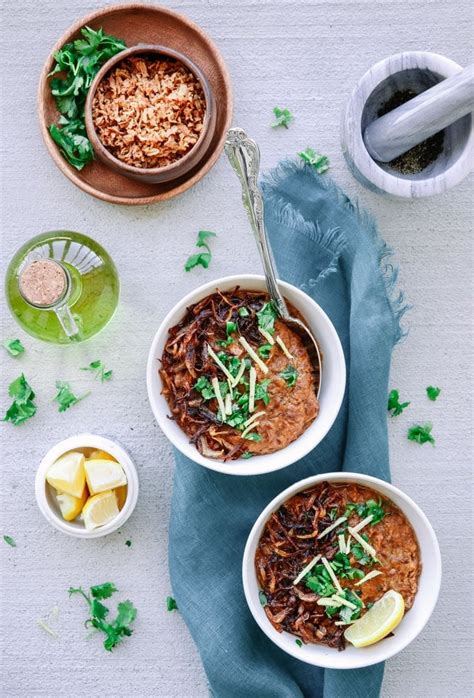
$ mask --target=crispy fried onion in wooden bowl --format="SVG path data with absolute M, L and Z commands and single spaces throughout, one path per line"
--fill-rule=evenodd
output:
M 181 301 L 167 317 L 158 331 L 151 349 L 148 368 L 148 391 L 153 410 L 162 429 L 177 447 L 194 460 L 213 469 L 234 474 L 251 474 L 270 471 L 289 465 L 317 445 L 334 421 L 341 403 L 345 384 L 345 364 L 339 339 L 329 319 L 310 297 L 287 283 L 281 286 L 294 314 L 301 315 L 321 342 L 329 377 L 318 402 L 315 391 L 319 378 L 299 337 L 279 319 L 266 292 L 262 277 L 246 276 L 222 279 L 202 287 Z

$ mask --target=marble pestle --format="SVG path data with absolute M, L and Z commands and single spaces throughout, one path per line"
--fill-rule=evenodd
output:
M 418 144 L 474 110 L 474 63 L 454 75 L 443 80 L 402 105 L 370 123 L 364 131 L 363 138 L 367 150 L 373 159 L 380 162 L 389 162 Z

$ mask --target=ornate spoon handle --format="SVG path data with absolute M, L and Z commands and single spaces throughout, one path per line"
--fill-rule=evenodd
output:
M 255 141 L 249 138 L 244 130 L 240 128 L 231 128 L 228 132 L 225 144 L 225 151 L 228 158 L 241 183 L 242 189 L 242 199 L 252 227 L 263 266 L 268 290 L 277 307 L 280 316 L 284 319 L 288 319 L 290 315 L 284 299 L 279 289 L 276 277 L 275 265 L 264 224 L 264 206 L 262 194 L 258 186 L 258 179 L 260 160 L 260 154 L 259 149 Z

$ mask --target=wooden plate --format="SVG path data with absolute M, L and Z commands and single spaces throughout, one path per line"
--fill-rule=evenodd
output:
M 185 17 L 163 7 L 141 3 L 132 3 L 121 5 L 109 6 L 86 16 L 70 28 L 55 45 L 43 69 L 39 83 L 38 106 L 41 131 L 48 150 L 57 166 L 72 182 L 86 192 L 100 199 L 113 203 L 132 205 L 149 204 L 171 198 L 187 190 L 209 172 L 223 150 L 226 134 L 232 119 L 232 91 L 230 77 L 224 62 L 217 48 L 205 33 L 195 24 Z M 65 44 L 77 38 L 81 28 L 86 25 L 96 29 L 101 27 L 108 33 L 124 40 L 128 47 L 141 43 L 159 44 L 182 51 L 198 66 L 207 77 L 215 98 L 217 117 L 215 133 L 208 150 L 203 158 L 192 170 L 181 177 L 170 182 L 151 184 L 138 182 L 115 173 L 97 160 L 87 165 L 80 172 L 71 166 L 63 157 L 49 134 L 48 128 L 59 116 L 50 90 L 47 75 L 53 69 L 53 53 Z

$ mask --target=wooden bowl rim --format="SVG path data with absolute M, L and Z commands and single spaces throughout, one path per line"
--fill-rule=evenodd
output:
M 56 165 L 67 178 L 82 190 L 98 199 L 111 203 L 129 205 L 146 205 L 168 200 L 186 191 L 206 175 L 215 164 L 223 149 L 229 127 L 232 121 L 233 107 L 233 97 L 232 86 L 229 72 L 220 51 L 207 34 L 194 22 L 184 15 L 161 5 L 150 4 L 142 2 L 129 3 L 108 5 L 85 16 L 69 27 L 61 36 L 49 53 L 42 70 L 38 87 L 37 104 L 41 134 L 48 151 Z M 54 60 L 54 53 L 60 49 L 68 40 L 82 28 L 90 23 L 108 14 L 135 10 L 154 11 L 171 16 L 187 26 L 199 35 L 209 47 L 221 72 L 227 98 L 228 113 L 221 136 L 209 158 L 194 175 L 173 189 L 152 195 L 135 197 L 115 195 L 104 192 L 82 180 L 76 172 L 71 171 L 51 137 L 46 124 L 45 103 L 43 95 Z

